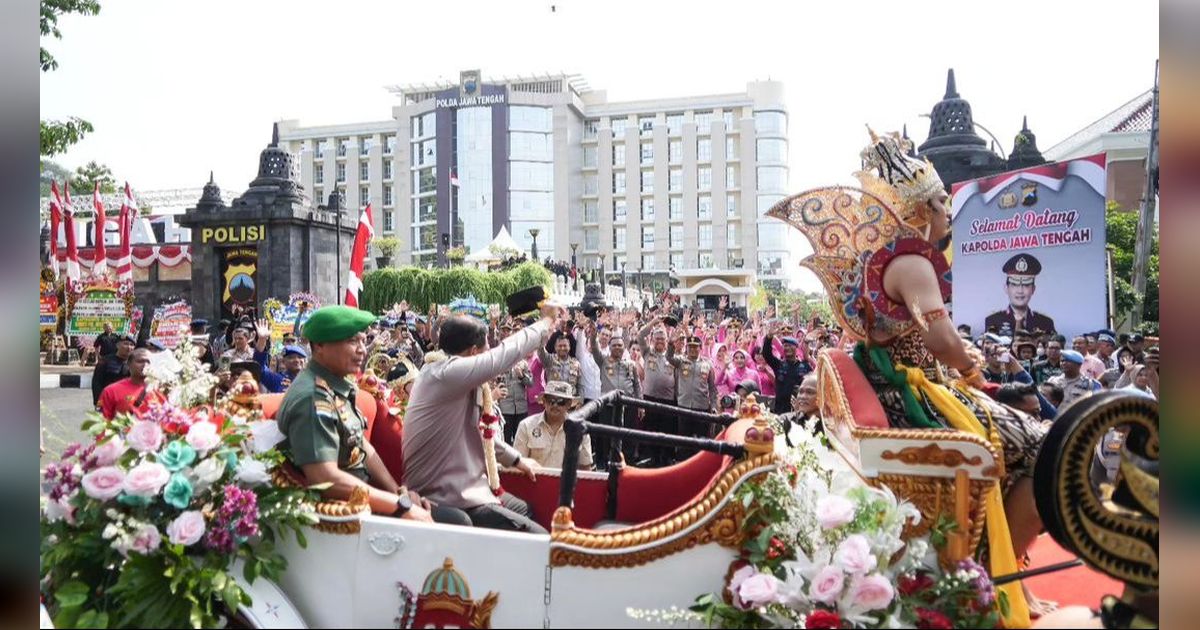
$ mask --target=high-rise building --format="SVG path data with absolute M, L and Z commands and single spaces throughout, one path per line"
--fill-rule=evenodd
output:
M 398 262 L 426 266 L 440 263 L 449 247 L 464 246 L 474 253 L 487 246 L 503 226 L 528 255 L 536 232 L 537 253 L 587 269 L 638 272 L 647 286 L 652 278 L 664 283 L 669 270 L 751 269 L 764 281 L 784 282 L 788 258 L 783 224 L 761 215 L 788 192 L 787 116 L 781 82 L 750 82 L 744 92 L 609 103 L 604 91 L 591 89 L 578 75 L 554 75 L 484 80 L 478 71 L 466 71 L 457 83 L 389 87 L 400 100 L 386 121 L 301 128 L 295 120 L 280 122 L 281 142 L 297 155 L 304 189 L 313 199 L 322 199 L 335 187 L 344 190 L 349 208 L 373 203 L 377 234 L 395 235 L 401 240 Z

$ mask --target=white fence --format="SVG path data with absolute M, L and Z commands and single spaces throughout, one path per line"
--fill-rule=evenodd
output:
M 626 288 L 624 296 L 620 286 L 607 285 L 605 289 L 605 300 L 610 307 L 619 308 L 631 307 L 640 308 L 644 301 L 654 302 L 655 298 L 652 292 L 647 291 L 643 292 L 632 286 Z M 553 279 L 553 284 L 551 291 L 553 298 L 558 302 L 567 306 L 577 306 L 583 297 L 585 284 L 581 279 L 577 285 L 556 275 Z

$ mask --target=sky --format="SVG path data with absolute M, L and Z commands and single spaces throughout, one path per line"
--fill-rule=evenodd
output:
M 1043 151 L 1151 87 L 1159 43 L 1157 2 L 1146 0 L 1079 2 L 781 2 L 519 0 L 434 2 L 358 1 L 101 0 L 100 15 L 61 17 L 62 40 L 42 39 L 61 67 L 41 76 L 41 118 L 84 117 L 97 130 L 56 160 L 71 169 L 93 160 L 109 165 L 118 179 L 144 190 L 201 186 L 211 170 L 222 187 L 241 191 L 255 176 L 259 151 L 269 142 L 272 121 L 297 118 L 303 126 L 388 120 L 397 100 L 384 86 L 457 79 L 459 70 L 480 68 L 484 77 L 558 72 L 579 73 L 614 101 L 739 92 L 752 80 L 783 81 L 789 112 L 790 188 L 796 192 L 822 185 L 851 182 L 868 123 L 878 131 L 898 130 L 904 125 L 919 144 L 928 134 L 928 112 L 944 93 L 947 68 L 955 68 L 958 92 L 971 103 L 975 121 L 997 135 L 1006 154 L 1025 114 Z M 796 282 L 809 291 L 819 285 L 808 270 L 797 270 Z M 794 262 L 812 252 L 798 237 Z

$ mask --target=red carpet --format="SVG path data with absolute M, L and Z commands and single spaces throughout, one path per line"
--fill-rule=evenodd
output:
M 1036 596 L 1042 599 L 1058 602 L 1060 606 L 1073 605 L 1082 605 L 1093 609 L 1099 606 L 1100 598 L 1106 594 L 1120 595 L 1124 586 L 1119 582 L 1086 566 L 1082 566 L 1032 578 L 1026 581 L 1027 585 Z M 1030 569 L 1034 569 L 1071 560 L 1075 557 L 1063 549 L 1048 535 L 1044 535 L 1039 538 L 1030 551 L 1031 560 Z

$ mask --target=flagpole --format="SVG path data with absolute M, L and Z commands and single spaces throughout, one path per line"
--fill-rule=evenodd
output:
M 1136 236 L 1133 268 L 1132 287 L 1138 301 L 1131 314 L 1131 326 L 1135 331 L 1142 321 L 1145 300 L 1144 295 L 1147 281 L 1149 257 L 1152 247 L 1157 188 L 1156 175 L 1158 167 L 1159 99 L 1159 64 L 1156 60 L 1155 77 L 1152 101 L 1152 113 L 1148 152 L 1146 162 L 1146 183 L 1141 204 Z
M 336 234 L 336 243 L 335 247 L 337 252 L 336 259 L 336 288 L 337 304 L 341 305 L 343 301 L 341 289 L 341 249 L 340 245 L 341 239 L 341 229 L 342 225 L 341 216 L 341 205 L 340 194 L 335 184 L 332 198 L 334 207 L 337 225 Z

